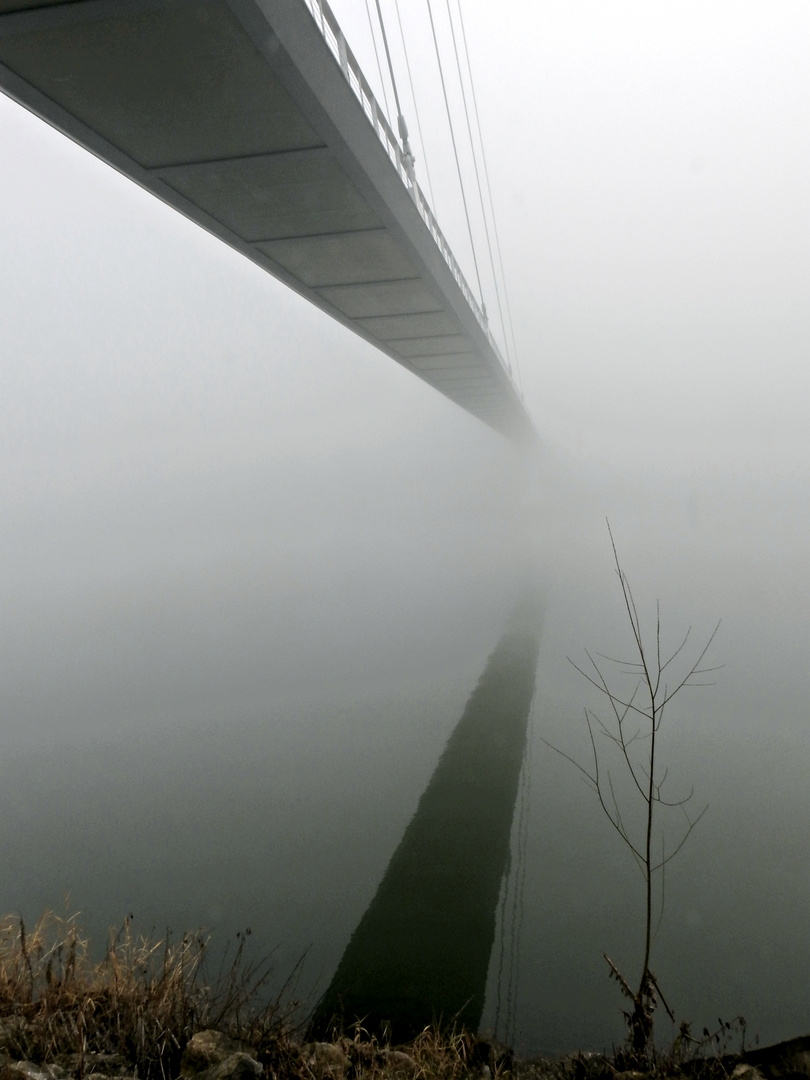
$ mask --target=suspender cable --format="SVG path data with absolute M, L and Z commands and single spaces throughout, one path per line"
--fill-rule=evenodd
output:
M 469 72 L 474 112 L 480 145 L 486 185 L 496 245 L 501 280 L 503 287 L 509 333 L 508 338 L 504 327 L 508 357 L 510 355 L 509 346 L 509 338 L 511 338 L 515 370 L 519 386 L 521 382 L 520 367 L 511 314 L 508 291 L 505 277 L 492 195 L 484 144 L 482 136 L 474 82 L 471 68 L 462 8 L 459 0 L 459 15 L 467 66 Z
M 524 905 L 526 870 L 526 852 L 531 801 L 531 790 L 534 723 L 534 712 L 532 708 L 529 715 L 529 723 L 520 780 L 518 825 L 517 836 L 517 852 L 510 934 L 509 981 L 507 993 L 505 1034 L 508 1045 L 513 1045 L 520 978 L 520 938 L 524 920 Z
M 373 23 L 369 6 L 369 0 L 365 0 L 365 3 L 369 25 L 379 75 L 385 104 L 386 116 L 390 125 L 390 112 L 385 85 L 385 81 L 383 77 L 377 45 L 376 37 L 374 32 Z
M 401 107 L 391 57 L 380 4 L 380 0 L 376 0 L 376 4 L 391 81 L 397 112 L 397 120 L 400 137 L 402 141 L 403 155 L 407 172 L 412 182 L 414 178 L 413 173 L 414 157 L 410 147 L 407 128 Z
M 468 230 L 478 286 L 479 295 L 484 308 L 483 293 L 473 238 L 468 207 L 464 187 L 458 153 L 441 60 L 432 12 L 431 0 L 426 0 L 430 21 L 435 51 L 438 63 L 441 82 L 457 169 Z
M 501 324 L 508 350 L 508 343 L 506 327 L 503 316 L 497 276 L 495 269 L 486 211 L 477 158 L 468 108 L 455 31 L 449 0 L 446 0 L 446 4 L 461 91 L 468 134 L 473 160 L 474 168 L 486 239 Z
M 401 115 L 401 109 L 391 58 L 380 4 L 380 0 L 375 0 L 382 36 L 394 97 L 398 116 Z
M 395 0 L 395 6 L 400 33 L 403 46 L 410 89 L 421 147 L 430 198 L 434 213 L 438 212 L 437 208 L 428 165 L 427 152 L 421 126 L 416 97 L 414 89 L 407 47 L 400 13 L 399 0 Z

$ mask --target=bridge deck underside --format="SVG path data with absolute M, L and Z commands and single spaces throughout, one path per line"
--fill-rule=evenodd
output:
M 501 360 L 478 325 L 381 143 L 301 0 L 279 0 L 280 24 L 294 27 L 286 42 L 272 24 L 274 4 L 245 0 L 80 0 L 59 4 L 37 0 L 0 0 L 0 83 L 7 92 L 66 133 L 261 265 L 473 414 L 510 437 L 527 437 L 532 427 Z M 327 85 L 313 88 L 295 47 Z

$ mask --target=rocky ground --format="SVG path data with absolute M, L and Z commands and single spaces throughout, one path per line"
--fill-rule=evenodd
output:
M 472 1078 L 514 1077 L 518 1080 L 659 1080 L 679 1076 L 687 1080 L 795 1080 L 810 1077 L 810 1036 L 739 1054 L 691 1059 L 677 1064 L 670 1058 L 660 1057 L 652 1069 L 629 1070 L 610 1057 L 583 1053 L 557 1059 L 515 1060 L 507 1048 L 461 1034 L 446 1040 L 427 1033 L 412 1044 L 398 1048 L 384 1047 L 372 1040 L 343 1038 L 332 1042 L 302 1042 L 279 1036 L 272 1045 L 254 1045 L 212 1029 L 194 1033 L 182 1052 L 177 1076 L 165 1076 L 164 1080 L 324 1080 L 417 1080 L 421 1077 L 449 1080 Z M 49 1061 L 14 1060 L 0 1045 L 0 1080 L 139 1080 L 138 1066 L 118 1053 L 88 1053 L 57 1054 Z M 0 1044 L 8 1031 L 8 1022 L 0 1030 Z

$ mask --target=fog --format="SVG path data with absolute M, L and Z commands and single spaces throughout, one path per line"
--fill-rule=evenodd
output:
M 147 922 L 238 926 L 249 919 L 289 963 L 311 942 L 321 989 L 372 894 L 530 569 L 544 585 L 547 609 L 534 714 L 532 803 L 517 1026 L 522 1046 L 549 1050 L 603 1044 L 619 1035 L 618 1004 L 600 966 L 604 949 L 635 956 L 625 905 L 633 877 L 569 765 L 542 749 L 545 736 L 576 755 L 587 750 L 581 712 L 589 693 L 565 659 L 626 641 L 605 516 L 646 619 L 658 598 L 671 641 L 692 624 L 698 641 L 723 619 L 712 657 L 726 667 L 671 718 L 672 766 L 711 808 L 674 872 L 658 971 L 701 1024 L 742 1010 L 771 1039 L 800 1033 L 810 869 L 801 834 L 809 808 L 802 770 L 807 759 L 808 447 L 810 232 L 810 75 L 805 58 L 810 12 L 805 4 L 627 2 L 464 7 L 526 398 L 543 446 L 531 459 L 265 274 L 10 102 L 0 97 L 0 513 L 0 688 L 6 882 L 0 900 L 11 911 L 70 901 L 103 927 L 133 905 Z M 438 216 L 463 264 L 467 257 L 448 163 L 431 163 Z M 346 0 L 332 4 L 371 80 L 375 66 L 361 12 Z M 227 889 L 243 873 L 234 836 L 257 835 L 246 883 Z

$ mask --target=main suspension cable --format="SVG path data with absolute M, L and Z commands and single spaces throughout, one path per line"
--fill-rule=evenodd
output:
M 468 207 L 461 170 L 458 152 L 447 93 L 431 5 L 431 0 L 426 0 L 430 21 L 435 51 L 438 63 L 441 82 L 451 136 L 457 170 L 461 191 L 473 259 L 482 307 L 484 309 L 483 293 L 473 237 Z

